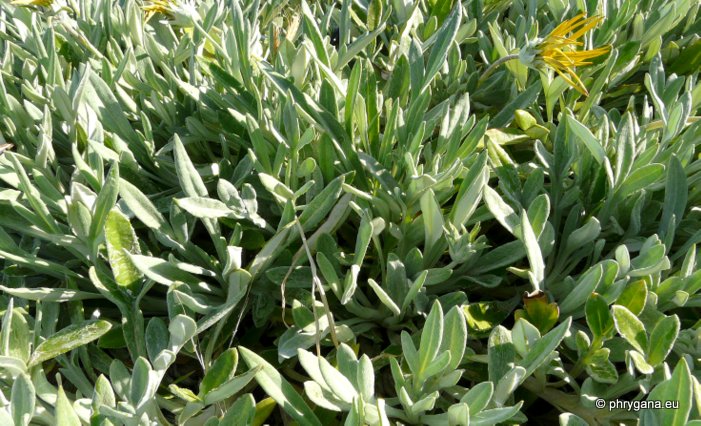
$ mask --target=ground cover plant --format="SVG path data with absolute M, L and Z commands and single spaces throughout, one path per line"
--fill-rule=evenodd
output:
M 701 280 L 696 246 L 701 240 L 701 126 L 699 122 L 701 49 L 699 3 L 689 0 L 340 0 L 336 1 L 180 0 L 19 0 L 0 4 L 0 425 L 403 425 L 590 424 L 701 425 Z

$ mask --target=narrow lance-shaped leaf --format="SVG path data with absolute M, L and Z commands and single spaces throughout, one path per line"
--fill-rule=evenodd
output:
M 98 195 L 94 208 L 93 216 L 90 229 L 90 238 L 94 240 L 99 234 L 105 225 L 109 213 L 116 203 L 119 192 L 119 165 L 115 162 L 111 167 L 104 184 Z
M 120 179 L 119 191 L 124 201 L 137 218 L 149 228 L 156 229 L 166 230 L 168 227 L 163 216 L 149 199 L 135 186 L 124 179 Z
M 443 311 L 440 302 L 435 301 L 425 323 L 422 331 L 419 349 L 418 370 L 418 376 L 421 377 L 425 371 L 434 360 L 439 351 L 443 336 L 444 326 Z
M 461 2 L 456 2 L 452 11 L 436 34 L 436 40 L 432 48 L 427 64 L 421 87 L 423 91 L 428 86 L 446 59 L 450 48 L 456 36 L 462 16 L 462 7 Z
M 73 407 L 69 399 L 68 399 L 62 386 L 59 386 L 58 395 L 56 402 L 56 424 L 61 425 L 76 425 L 80 424 L 80 420 Z
M 668 228 L 669 224 L 673 216 L 676 220 L 675 225 L 678 226 L 682 217 L 687 204 L 688 196 L 688 183 L 685 170 L 677 157 L 673 155 L 670 159 L 667 174 L 662 217 L 659 228 L 660 233 L 664 233 Z
M 178 206 L 193 216 L 202 219 L 216 219 L 224 217 L 235 217 L 234 212 L 224 203 L 215 199 L 204 197 L 187 197 L 185 198 L 176 199 L 175 202 Z
M 278 370 L 262 358 L 253 352 L 243 347 L 238 347 L 239 352 L 246 363 L 251 369 L 262 365 L 262 369 L 256 374 L 256 379 L 266 393 L 272 397 L 283 409 L 289 415 L 299 423 L 312 426 L 321 426 L 321 422 L 299 394 L 295 390 L 289 382 L 280 374 Z
M 576 136 L 578 140 L 582 142 L 592 155 L 599 165 L 603 165 L 606 158 L 606 154 L 601 144 L 587 127 L 578 121 L 574 117 L 567 115 L 567 128 Z
M 692 376 L 686 360 L 683 356 L 678 362 L 672 374 L 672 377 L 658 384 L 648 395 L 647 400 L 652 401 L 671 401 L 678 404 L 675 408 L 663 408 L 652 412 L 661 425 L 680 426 L 686 425 L 692 408 L 693 392 Z
M 544 279 L 545 267 L 539 244 L 525 210 L 522 210 L 521 217 L 521 225 L 523 240 L 531 269 L 529 272 L 529 277 L 535 290 L 541 290 L 543 281 Z
M 111 329 L 111 324 L 103 320 L 91 320 L 81 323 L 68 326 L 50 337 L 36 347 L 29 361 L 28 366 L 31 367 L 81 346 L 99 338 Z
M 422 195 L 420 202 L 424 226 L 426 252 L 430 251 L 443 234 L 443 215 L 432 191 L 428 190 Z
M 680 322 L 677 315 L 670 315 L 659 320 L 650 333 L 649 346 L 647 353 L 647 361 L 653 366 L 661 364 L 672 349 L 680 330 Z
M 12 413 L 12 419 L 15 426 L 28 426 L 34 415 L 36 396 L 35 389 L 29 377 L 24 374 L 20 374 L 12 385 L 12 389 L 10 405 L 10 409 Z
M 189 157 L 179 136 L 176 133 L 173 138 L 175 164 L 179 182 L 185 194 L 191 197 L 206 197 L 208 193 L 203 181 Z
M 112 209 L 107 216 L 105 223 L 105 238 L 107 245 L 108 259 L 114 275 L 115 280 L 120 286 L 124 286 L 130 288 L 135 288 L 141 278 L 142 275 L 132 262 L 127 253 L 140 254 L 140 251 L 136 235 L 127 217 L 116 209 Z
M 569 316 L 566 321 L 563 322 L 540 339 L 531 347 L 527 355 L 527 356 L 518 364 L 526 369 L 526 373 L 521 380 L 523 381 L 528 377 L 549 357 L 553 350 L 555 350 L 562 340 L 567 332 L 573 319 Z
M 644 353 L 648 345 L 648 337 L 643 323 L 631 312 L 625 306 L 615 305 L 612 308 L 613 317 L 616 328 L 621 336 L 637 350 L 641 353 Z

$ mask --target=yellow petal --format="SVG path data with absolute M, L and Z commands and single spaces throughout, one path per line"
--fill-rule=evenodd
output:
M 565 52 L 566 56 L 578 65 L 591 64 L 585 60 L 598 57 L 606 54 L 610 51 L 609 47 L 590 50 L 578 51 Z
M 568 20 L 563 22 L 556 27 L 550 34 L 552 36 L 563 36 L 567 34 L 572 31 L 572 29 L 578 25 L 577 23 L 584 15 L 584 13 L 580 13 L 580 14 Z
M 569 67 L 556 60 L 550 59 L 546 59 L 545 61 L 548 66 L 554 70 L 573 88 L 584 95 L 588 97 L 588 91 L 575 72 Z M 564 73 L 566 72 L 569 76 Z
M 600 16 L 595 16 L 590 18 L 589 18 L 584 21 L 584 26 L 569 37 L 573 39 L 577 39 L 584 35 L 588 31 L 596 26 L 600 22 L 604 19 Z

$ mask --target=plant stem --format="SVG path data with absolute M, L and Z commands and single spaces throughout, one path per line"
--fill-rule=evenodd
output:
M 510 54 L 499 59 L 494 62 L 487 68 L 478 81 L 478 87 L 482 83 L 501 65 L 509 61 L 520 58 L 518 54 Z

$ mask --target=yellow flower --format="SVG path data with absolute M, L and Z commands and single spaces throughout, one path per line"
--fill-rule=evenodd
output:
M 148 4 L 144 6 L 143 5 L 143 9 L 146 14 L 146 21 L 150 20 L 151 17 L 156 14 L 159 13 L 167 16 L 170 15 L 170 6 L 171 2 L 168 0 L 153 0 Z
M 146 5 L 142 7 L 146 14 L 145 20 L 147 21 L 156 14 L 159 13 L 168 17 L 173 24 L 183 27 L 193 27 L 193 20 L 199 20 L 200 17 L 194 2 L 186 0 L 152 0 Z
M 50 7 L 53 3 L 53 0 L 15 0 L 10 2 L 13 5 L 25 7 L 32 6 Z
M 582 46 L 582 42 L 578 41 L 584 34 L 596 26 L 603 18 L 599 16 L 584 18 L 584 14 L 579 14 L 573 18 L 563 22 L 544 38 L 537 39 L 525 46 L 519 54 L 519 58 L 524 64 L 536 67 L 548 66 L 556 72 L 572 87 L 584 95 L 588 95 L 587 89 L 573 68 L 592 64 L 588 60 L 605 54 L 610 51 L 610 45 L 590 50 L 583 50 L 577 51 L 575 47 Z

